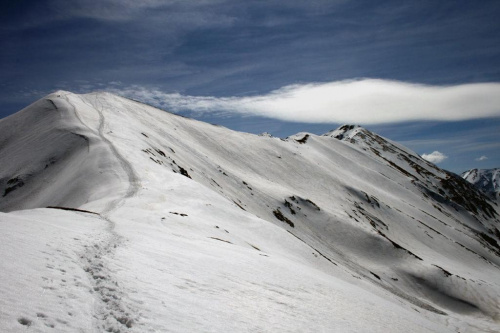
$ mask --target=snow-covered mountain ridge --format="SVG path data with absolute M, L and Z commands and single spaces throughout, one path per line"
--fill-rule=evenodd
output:
M 460 175 L 466 180 L 480 189 L 481 191 L 490 196 L 490 198 L 498 200 L 500 197 L 500 168 L 496 168 L 492 169 L 472 169 L 465 172 Z
M 359 127 L 344 126 L 323 136 L 303 133 L 284 139 L 240 133 L 161 111 L 149 106 L 105 93 L 78 95 L 60 91 L 50 95 L 14 115 L 0 121 L 0 210 L 11 213 L 0 214 L 2 254 L 22 253 L 17 262 L 3 261 L 0 274 L 2 298 L 0 326 L 8 331 L 24 326 L 41 331 L 52 325 L 58 330 L 163 331 L 404 331 L 425 332 L 498 330 L 500 317 L 499 296 L 499 208 L 464 180 L 431 164 L 404 147 Z M 51 261 L 38 272 L 13 281 L 25 267 L 33 267 L 46 260 Z M 34 234 L 24 230 L 39 231 L 48 246 L 30 246 Z M 33 288 L 26 299 L 15 300 L 15 291 Z M 71 316 L 50 302 L 74 308 Z M 80 209 L 76 211 L 43 208 L 48 206 Z M 48 296 L 39 297 L 41 289 Z

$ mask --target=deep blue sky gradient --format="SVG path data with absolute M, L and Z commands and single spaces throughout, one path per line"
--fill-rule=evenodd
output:
M 243 1 L 236 0 L 148 1 L 152 6 L 137 6 L 140 1 L 116 0 L 91 1 L 87 0 L 3 1 L 0 7 L 0 119 L 59 88 L 79 93 L 135 85 L 196 96 L 244 96 L 260 94 L 291 84 L 332 81 L 368 77 L 427 84 L 444 85 L 479 82 L 500 82 L 500 1 L 492 0 L 395 1 L 391 0 Z M 458 172 L 474 167 L 487 168 L 500 167 L 500 118 L 462 122 L 387 124 L 367 127 L 379 134 L 403 143 L 421 154 L 438 150 L 450 157 L 439 166 Z M 202 115 L 200 119 L 238 130 L 259 133 L 266 131 L 283 137 L 303 130 L 321 134 L 341 124 L 310 124 L 292 123 L 258 117 L 223 117 Z M 484 154 L 488 160 L 474 161 Z

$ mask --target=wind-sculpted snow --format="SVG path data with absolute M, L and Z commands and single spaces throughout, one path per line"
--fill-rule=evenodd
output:
M 0 209 L 9 213 L 0 215 L 0 227 L 20 236 L 15 239 L 2 233 L 2 254 L 11 259 L 14 247 L 18 261 L 2 261 L 1 285 L 21 290 L 25 284 L 31 289 L 30 304 L 40 304 L 31 311 L 23 300 L 7 297 L 0 308 L 0 328 L 43 331 L 52 324 L 57 331 L 87 331 L 140 332 L 151 331 L 312 332 L 325 331 L 352 332 L 457 332 L 498 331 L 500 318 L 500 240 L 498 206 L 459 177 L 434 166 L 406 148 L 357 126 L 344 126 L 321 137 L 306 132 L 284 139 L 240 133 L 164 112 L 137 102 L 104 93 L 81 95 L 58 91 L 15 115 L 0 121 L 0 193 Z M 22 240 L 24 230 L 42 228 L 41 237 L 74 258 L 72 268 L 86 283 L 70 281 L 51 290 L 51 295 L 76 295 L 76 304 L 94 303 L 72 324 L 61 313 L 44 310 L 36 291 L 43 291 L 49 268 L 30 269 L 46 255 L 41 247 Z M 86 229 L 86 225 L 99 225 L 74 242 L 65 233 Z M 13 282 L 14 275 L 29 269 L 31 278 Z M 22 211 L 22 222 L 14 210 L 49 206 L 67 209 L 38 209 Z M 71 266 L 67 260 L 57 256 L 53 259 L 62 267 Z M 38 312 L 62 321 L 41 321 Z M 50 299 L 45 306 L 52 307 L 57 300 Z

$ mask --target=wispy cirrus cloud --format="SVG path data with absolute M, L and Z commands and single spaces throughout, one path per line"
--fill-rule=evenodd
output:
M 484 155 L 481 156 L 481 157 L 474 159 L 477 161 L 483 161 L 488 159 L 488 157 Z
M 110 91 L 145 102 L 164 109 L 176 112 L 188 111 L 198 113 L 234 114 L 262 116 L 288 121 L 315 123 L 344 123 L 375 124 L 430 120 L 441 121 L 453 121 L 494 117 L 500 117 L 500 83 L 480 83 L 449 86 L 435 86 L 376 79 L 362 79 L 320 83 L 297 84 L 286 86 L 263 95 L 238 97 L 192 96 L 175 93 L 165 93 L 159 90 L 135 86 L 121 88 L 111 87 Z
M 447 156 L 442 153 L 438 151 L 433 151 L 432 153 L 428 154 L 422 154 L 422 158 L 432 163 L 438 164 L 448 158 L 448 156 Z
M 127 0 L 101 0 L 97 2 L 90 0 L 76 0 L 72 1 L 56 0 L 50 0 L 49 6 L 63 17 L 82 17 L 105 21 L 115 21 L 132 20 L 146 10 L 163 8 L 176 10 L 180 7 L 187 7 L 182 1 L 170 0 L 143 0 L 139 1 Z M 203 4 L 206 1 L 200 0 L 192 0 L 188 5 L 192 8 Z

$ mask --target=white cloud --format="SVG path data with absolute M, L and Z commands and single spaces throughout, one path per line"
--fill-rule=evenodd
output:
M 110 91 L 143 101 L 175 112 L 179 111 L 208 112 L 262 116 L 289 121 L 316 123 L 343 123 L 374 124 L 424 120 L 452 121 L 492 117 L 500 117 L 500 83 L 480 83 L 449 86 L 434 86 L 376 79 L 355 80 L 289 85 L 273 91 L 265 95 L 237 97 L 188 96 L 175 93 L 171 94 L 136 86 L 121 89 L 111 88 Z
M 438 151 L 435 151 L 429 154 L 424 154 L 423 153 L 422 158 L 432 163 L 438 164 L 439 163 L 445 160 L 445 159 L 449 157 L 447 156 L 442 153 Z
M 475 159 L 477 161 L 483 161 L 488 159 L 488 157 L 484 155 L 480 157 Z

